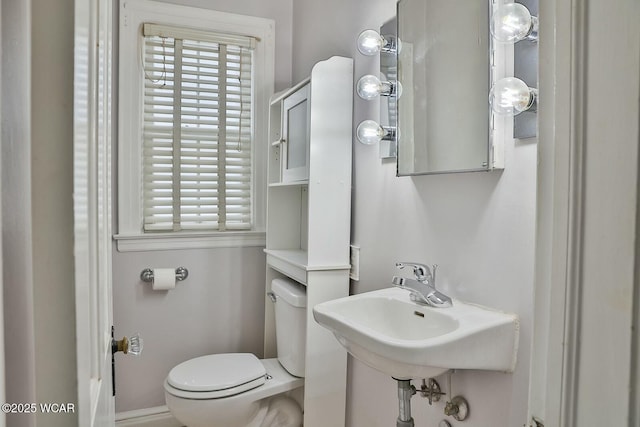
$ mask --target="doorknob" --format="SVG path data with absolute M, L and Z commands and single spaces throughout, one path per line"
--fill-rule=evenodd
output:
M 112 338 L 112 354 L 114 354 L 121 351 L 125 354 L 140 355 L 143 349 L 143 340 L 138 333 L 128 338 L 124 337 L 120 340 L 116 340 Z
M 111 330 L 111 334 L 112 342 L 111 340 L 112 363 L 112 394 L 114 397 L 116 392 L 115 379 L 115 354 L 120 351 L 126 354 L 131 354 L 136 356 L 140 355 L 143 349 L 143 341 L 139 334 L 136 334 L 128 338 L 124 337 L 120 340 L 114 340 L 114 328 L 112 325 Z

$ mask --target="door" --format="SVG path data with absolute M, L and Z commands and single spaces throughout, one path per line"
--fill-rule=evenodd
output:
M 109 0 L 75 0 L 74 58 L 74 235 L 78 396 L 77 410 L 79 427 L 105 427 L 114 425 L 114 400 L 112 396 L 111 333 L 112 318 L 111 283 L 111 121 L 112 9 Z

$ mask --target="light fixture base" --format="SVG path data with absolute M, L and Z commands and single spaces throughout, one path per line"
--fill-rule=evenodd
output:
M 538 43 L 534 43 L 523 41 L 514 45 L 514 75 L 521 79 L 530 87 L 535 88 L 539 88 L 538 81 Z M 514 118 L 513 137 L 517 139 L 526 139 L 536 137 L 537 133 L 538 116 L 536 112 L 537 108 L 537 103 L 531 109 L 520 114 Z M 524 4 L 533 16 L 539 16 L 538 0 L 518 0 L 518 3 Z M 533 31 L 537 34 L 538 25 L 536 21 Z

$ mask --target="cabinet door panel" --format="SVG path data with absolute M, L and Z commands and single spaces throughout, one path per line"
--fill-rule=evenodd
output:
M 283 141 L 284 139 L 282 158 L 282 181 L 295 181 L 308 179 L 309 147 L 310 112 L 309 85 L 307 85 L 285 99 L 283 103 L 282 125 Z

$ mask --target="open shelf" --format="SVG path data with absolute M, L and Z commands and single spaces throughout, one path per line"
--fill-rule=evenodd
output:
M 308 185 L 310 181 L 306 180 L 302 180 L 298 181 L 282 182 L 277 182 L 268 184 L 269 187 L 282 187 L 301 186 Z
M 307 251 L 299 249 L 283 250 L 265 249 L 267 265 L 272 268 L 280 272 L 305 285 L 307 284 L 307 262 L 308 256 Z
M 264 251 L 267 255 L 267 264 L 272 267 L 274 263 L 279 265 L 283 262 L 291 266 L 292 268 L 303 271 L 315 271 L 338 270 L 349 270 L 351 266 L 349 264 L 315 265 L 310 265 L 308 262 L 308 252 L 303 249 L 264 249 Z M 287 274 L 286 270 L 281 272 Z

